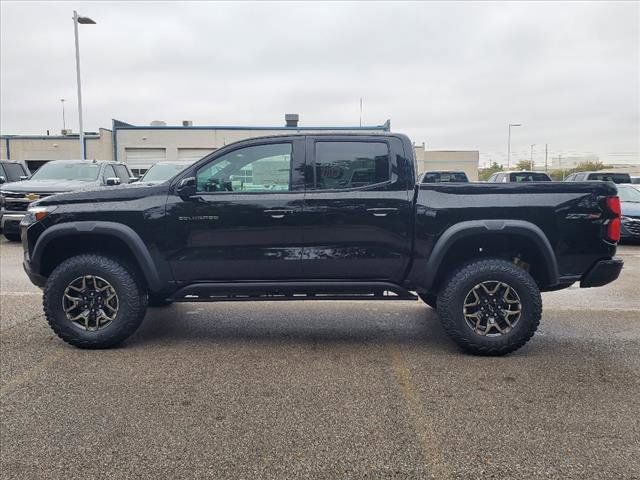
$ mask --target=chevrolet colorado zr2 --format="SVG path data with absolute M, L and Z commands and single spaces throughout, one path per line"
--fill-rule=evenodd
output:
M 328 134 L 259 137 L 230 144 L 204 157 L 169 180 L 156 185 L 122 185 L 50 196 L 32 203 L 20 226 L 25 270 L 34 284 L 42 287 L 45 317 L 56 334 L 70 344 L 85 348 L 104 348 L 116 345 L 134 333 L 144 318 L 147 306 L 189 301 L 258 300 L 422 300 L 436 310 L 447 333 L 463 350 L 480 355 L 503 355 L 524 345 L 536 331 L 542 315 L 541 291 L 561 290 L 579 281 L 580 287 L 596 287 L 616 280 L 624 263 L 614 255 L 621 229 L 620 204 L 613 182 L 447 183 L 417 183 L 415 161 L 411 141 L 402 134 Z

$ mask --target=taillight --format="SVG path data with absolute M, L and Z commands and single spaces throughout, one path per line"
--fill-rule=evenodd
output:
M 620 200 L 618 196 L 612 196 L 606 198 L 606 204 L 608 209 L 614 216 L 614 218 L 610 219 L 607 225 L 607 231 L 606 235 L 608 240 L 612 242 L 616 243 L 620 240 L 621 228 L 621 209 Z
M 620 200 L 618 196 L 612 196 L 606 198 L 606 203 L 608 208 L 614 215 L 619 217 L 621 214 L 621 209 Z

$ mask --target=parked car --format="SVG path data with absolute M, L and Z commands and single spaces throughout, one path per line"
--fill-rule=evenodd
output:
M 11 241 L 20 241 L 19 223 L 25 215 L 29 204 L 34 201 L 54 194 L 88 188 L 92 186 L 107 185 L 117 185 L 121 183 L 129 183 L 132 177 L 126 164 L 110 161 L 60 160 L 47 162 L 27 180 L 2 184 L 0 188 L 0 226 L 5 237 Z
M 579 183 L 547 182 L 520 184 L 452 183 L 416 184 L 412 142 L 402 134 L 326 134 L 261 137 L 229 144 L 193 164 L 168 182 L 160 184 L 96 189 L 51 196 L 33 203 L 21 225 L 24 252 L 24 268 L 33 283 L 43 288 L 44 316 L 55 333 L 67 343 L 84 348 L 106 348 L 124 341 L 140 326 L 148 304 L 159 305 L 177 301 L 336 299 L 423 300 L 437 310 L 446 331 L 463 350 L 482 355 L 503 355 L 524 345 L 536 331 L 542 314 L 541 291 L 560 290 L 580 281 L 580 287 L 597 287 L 617 279 L 624 262 L 614 256 L 620 230 L 620 206 L 614 185 L 604 182 Z
M 596 181 L 610 181 L 617 184 L 625 184 L 632 183 L 630 175 L 628 173 L 608 172 L 578 172 L 569 175 L 564 181 L 567 182 Z
M 640 176 L 631 176 L 631 183 L 635 185 L 640 185 Z
M 148 184 L 157 184 L 162 183 L 172 178 L 190 165 L 194 163 L 193 162 L 164 161 L 153 164 L 137 182 Z
M 446 182 L 465 183 L 469 182 L 468 178 L 465 172 L 461 171 L 429 171 L 421 174 L 420 178 L 419 183 L 437 183 Z
M 618 185 L 618 193 L 621 204 L 621 240 L 640 241 L 640 191 L 637 185 Z
M 9 182 L 15 182 L 27 179 L 30 175 L 28 168 L 21 162 L 6 160 L 0 160 L 0 185 Z
M 5 160 L 0 160 L 0 185 L 10 182 L 16 182 L 28 179 L 30 173 L 27 167 L 20 162 Z M 0 233 L 2 230 L 2 219 L 3 213 L 0 202 Z
M 492 183 L 495 182 L 505 183 L 514 182 L 545 182 L 552 181 L 548 174 L 543 172 L 527 171 L 506 171 L 504 172 L 498 172 L 491 175 L 487 181 Z

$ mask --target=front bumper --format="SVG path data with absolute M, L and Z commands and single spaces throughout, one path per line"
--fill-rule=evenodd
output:
M 640 240 L 640 218 L 632 217 L 623 217 L 621 223 L 621 238 L 629 240 Z
M 15 213 L 17 212 L 2 211 L 0 218 L 0 228 L 3 232 L 8 233 L 19 233 L 20 230 L 19 226 L 21 221 L 27 213 L 23 212 Z
M 624 261 L 618 257 L 614 257 L 608 260 L 601 260 L 596 262 L 582 277 L 580 283 L 580 288 L 595 287 L 602 286 L 612 282 L 617 279 L 623 267 Z
M 41 275 L 34 272 L 31 267 L 30 261 L 25 257 L 23 260 L 23 268 L 30 280 L 33 284 L 41 288 L 43 288 L 47 280 L 47 278 Z

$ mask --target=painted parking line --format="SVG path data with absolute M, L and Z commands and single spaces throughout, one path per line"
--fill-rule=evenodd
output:
M 409 420 L 419 440 L 423 460 L 430 471 L 430 477 L 436 479 L 453 479 L 453 473 L 445 462 L 442 452 L 442 448 L 435 431 L 414 384 L 411 373 L 397 344 L 388 344 L 387 348 L 391 361 L 395 378 L 406 404 Z

